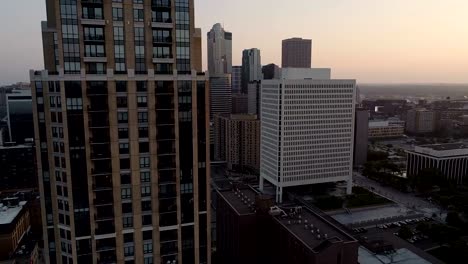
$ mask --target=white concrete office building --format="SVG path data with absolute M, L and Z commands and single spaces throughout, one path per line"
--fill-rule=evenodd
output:
M 261 148 L 260 189 L 264 188 L 265 180 L 276 186 L 276 202 L 282 202 L 283 196 L 283 188 L 288 187 L 331 182 L 347 181 L 347 192 L 351 193 L 352 179 L 354 136 L 355 110 L 356 95 L 355 90 L 356 80 L 334 80 L 330 78 L 330 69 L 290 69 L 282 69 L 282 78 L 278 80 L 262 80 L 261 105 Z
M 434 145 L 418 146 L 412 151 L 407 151 L 407 174 L 409 177 L 418 175 L 422 170 L 432 168 L 437 169 L 448 179 L 458 184 L 462 184 L 468 175 L 468 145 L 461 143 L 454 143 L 450 144 L 440 144 Z

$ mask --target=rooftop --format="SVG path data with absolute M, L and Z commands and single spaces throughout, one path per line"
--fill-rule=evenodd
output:
M 23 208 L 23 207 L 26 203 L 25 201 L 21 201 L 18 206 L 12 207 L 8 207 L 3 204 L 0 203 L 0 225 L 6 225 L 12 223 L 19 214 Z
M 281 208 L 288 216 L 282 215 L 275 216 L 275 219 L 294 235 L 302 242 L 315 252 L 321 251 L 321 247 L 326 247 L 330 244 L 338 242 L 352 242 L 356 241 L 353 237 L 349 235 L 335 225 L 314 212 L 303 206 L 297 206 L 299 207 Z
M 430 149 L 437 151 L 457 150 L 462 149 L 468 149 L 468 144 L 462 143 L 450 143 L 446 144 L 442 144 L 424 145 L 420 147 Z
M 242 187 L 237 190 L 220 191 L 224 197 L 227 202 L 231 205 L 236 212 L 240 215 L 255 214 L 255 205 L 256 197 L 257 193 L 252 189 L 248 187 Z

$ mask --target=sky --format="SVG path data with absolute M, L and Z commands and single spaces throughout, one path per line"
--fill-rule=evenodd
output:
M 332 67 L 332 78 L 357 79 L 359 83 L 468 83 L 468 1 L 464 0 L 195 0 L 196 10 L 196 26 L 202 28 L 204 39 L 214 23 L 222 23 L 226 30 L 233 33 L 233 65 L 240 65 L 242 50 L 249 48 L 260 48 L 262 57 L 262 64 L 274 63 L 281 64 L 281 39 L 296 37 L 309 38 L 313 40 L 312 67 Z M 5 84 L 29 80 L 29 69 L 42 69 L 43 65 L 40 21 L 45 19 L 45 0 L 23 0 L 9 1 L 3 0 L 0 15 L 0 84 Z M 203 43 L 204 66 L 206 69 L 206 38 Z

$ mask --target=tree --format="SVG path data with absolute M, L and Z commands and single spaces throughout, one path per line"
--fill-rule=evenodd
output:
M 398 233 L 398 236 L 401 237 L 401 238 L 406 240 L 412 237 L 413 235 L 413 233 L 411 229 L 407 226 L 403 226 L 402 229 L 401 227 Z

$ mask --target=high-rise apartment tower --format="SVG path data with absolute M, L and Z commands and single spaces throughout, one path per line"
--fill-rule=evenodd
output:
M 41 199 L 46 258 L 46 263 L 145 263 L 211 263 L 209 192 L 209 89 L 206 77 L 201 72 L 201 34 L 194 26 L 194 0 L 47 0 L 47 21 L 42 23 L 45 70 L 30 73 L 33 99 L 36 151 Z

